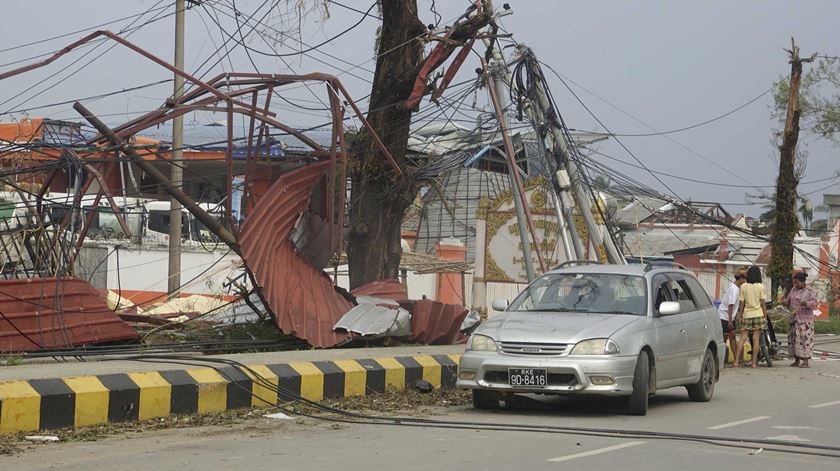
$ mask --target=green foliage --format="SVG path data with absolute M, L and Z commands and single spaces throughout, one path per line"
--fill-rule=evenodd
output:
M 829 316 L 829 319 L 825 321 L 815 321 L 815 334 L 840 334 L 840 315 L 835 315 L 833 316 Z
M 828 221 L 825 219 L 820 219 L 813 222 L 808 230 L 806 230 L 807 235 L 812 237 L 819 236 L 823 236 L 828 229 L 827 225 Z
M 800 89 L 800 107 L 801 111 L 800 126 L 801 131 L 818 135 L 831 140 L 836 144 L 840 144 L 840 58 L 822 58 L 811 66 L 807 65 L 802 77 L 802 85 Z M 778 86 L 774 94 L 774 106 L 772 115 L 782 126 L 785 120 L 790 85 L 788 80 L 783 80 Z
M 809 198 L 805 197 L 799 197 L 800 203 L 801 203 L 798 209 L 804 223 L 804 228 L 809 229 L 813 221 L 813 209 L 811 206 Z
M 828 316 L 830 317 L 826 320 L 816 320 L 814 323 L 815 334 L 831 334 L 840 335 L 840 315 L 836 314 Z M 789 324 L 786 320 L 781 322 L 774 322 L 774 329 L 777 334 L 787 334 L 789 330 Z
M 23 357 L 17 356 L 7 356 L 3 357 L 0 357 L 0 366 L 15 366 L 19 365 L 23 363 Z

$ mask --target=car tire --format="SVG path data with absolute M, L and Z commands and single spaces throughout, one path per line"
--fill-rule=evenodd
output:
M 648 352 L 642 350 L 638 357 L 633 380 L 633 391 L 627 399 L 626 409 L 628 414 L 643 416 L 647 414 L 648 409 L 650 373 Z
M 697 383 L 687 386 L 689 397 L 693 402 L 708 402 L 713 396 L 715 386 L 717 370 L 717 364 L 714 356 L 711 350 L 707 349 L 704 354 L 700 377 Z
M 472 389 L 472 400 L 474 408 L 484 410 L 494 410 L 500 408 L 501 395 L 494 391 L 481 390 L 477 389 Z

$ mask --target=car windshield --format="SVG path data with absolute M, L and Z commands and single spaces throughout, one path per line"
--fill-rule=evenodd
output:
M 548 274 L 541 277 L 524 290 L 511 304 L 507 311 L 541 311 L 626 314 L 642 316 L 646 316 L 646 294 L 644 278 L 640 276 L 616 274 L 576 273 L 562 273 L 560 274 Z

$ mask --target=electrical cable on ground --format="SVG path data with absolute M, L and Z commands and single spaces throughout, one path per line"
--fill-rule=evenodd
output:
M 295 401 L 321 412 L 335 414 L 336 417 L 312 414 L 298 410 L 292 410 L 286 405 L 279 406 L 282 410 L 295 415 L 300 415 L 318 420 L 356 424 L 458 429 L 467 430 L 508 431 L 594 436 L 613 438 L 640 438 L 677 441 L 687 441 L 712 445 L 754 450 L 756 445 L 762 446 L 764 450 L 781 453 L 840 458 L 840 447 L 826 445 L 770 439 L 758 439 L 735 437 L 726 437 L 638 430 L 555 426 L 510 423 L 500 424 L 490 424 L 482 422 L 429 419 L 400 416 L 386 416 L 358 413 L 324 405 L 307 399 L 292 391 L 275 384 L 246 365 L 234 360 L 215 358 L 193 358 L 158 356 L 147 357 L 141 355 L 120 360 L 179 364 L 189 366 L 200 366 L 212 368 L 228 380 L 230 384 L 268 405 L 275 405 L 240 384 L 218 365 L 233 367 L 256 384 L 277 395 L 278 399 Z

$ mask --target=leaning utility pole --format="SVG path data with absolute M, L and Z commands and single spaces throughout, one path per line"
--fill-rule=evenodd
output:
M 507 71 L 507 67 L 497 48 L 493 48 L 493 61 L 485 68 L 488 75 L 488 89 L 499 123 L 507 160 L 512 194 L 522 248 L 523 259 L 527 278 L 529 283 L 535 279 L 535 274 L 531 252 L 531 246 L 528 232 L 530 232 L 534 242 L 534 248 L 539 258 L 541 271 L 545 272 L 547 268 L 542 257 L 530 213 L 527 207 L 528 202 L 525 197 L 524 190 L 519 173 L 519 168 L 515 160 L 515 152 L 510 138 L 506 113 L 501 105 L 499 97 L 503 95 L 504 89 L 503 70 Z M 492 76 L 492 83 L 489 81 Z
M 568 131 L 560 121 L 559 116 L 551 112 L 552 104 L 541 80 L 535 80 L 534 93 L 525 103 L 525 113 L 531 122 L 541 143 L 545 143 L 550 154 L 559 158 L 552 177 L 556 193 L 555 202 L 562 229 L 566 225 L 578 259 L 585 259 L 584 252 L 577 229 L 574 225 L 573 212 L 576 205 L 586 226 L 590 242 L 595 250 L 596 260 L 613 264 L 626 264 L 625 259 L 611 237 L 602 208 L 590 188 L 585 187 L 584 177 L 571 151 L 574 144 Z M 523 44 L 517 44 L 516 47 L 521 59 L 531 61 L 533 68 L 541 76 L 540 66 L 532 50 Z M 525 94 L 526 90 L 517 90 L 520 94 Z
M 536 237 L 536 233 L 529 209 L 527 208 L 528 202 L 525 196 L 522 182 L 519 173 L 519 167 L 516 163 L 515 149 L 510 138 L 506 113 L 501 105 L 499 98 L 504 90 L 504 83 L 501 77 L 500 67 L 508 68 L 505 63 L 496 59 L 487 67 L 489 76 L 493 78 L 493 83 L 488 82 L 488 90 L 496 112 L 502 136 L 510 174 L 512 197 L 514 203 L 522 248 L 523 259 L 527 277 L 529 283 L 535 279 L 535 275 L 528 232 L 530 232 L 540 264 L 540 268 L 543 273 L 547 271 Z
M 170 203 L 169 257 L 168 272 L 168 294 L 174 297 L 178 295 L 181 284 L 181 250 L 182 228 L 182 208 L 180 202 L 172 196 Z M 183 143 L 183 116 L 179 115 L 172 120 L 172 147 L 170 168 L 171 172 L 170 179 L 174 186 L 181 188 L 183 184 L 183 157 L 182 153 Z M 176 0 L 175 31 L 175 53 L 174 66 L 180 70 L 184 70 L 184 34 L 185 12 L 185 0 Z M 174 73 L 174 102 L 176 107 L 184 91 L 184 78 Z
M 767 271 L 771 279 L 771 298 L 777 301 L 777 292 L 780 287 L 785 291 L 789 290 L 791 285 L 791 274 L 793 270 L 793 250 L 794 238 L 799 228 L 799 223 L 796 211 L 798 177 L 795 173 L 795 157 L 799 131 L 799 123 L 801 111 L 799 104 L 799 91 L 801 83 L 802 64 L 815 60 L 815 55 L 805 59 L 800 58 L 799 49 L 791 37 L 792 48 L 787 51 L 790 57 L 791 70 L 786 119 L 780 148 L 779 171 L 776 184 L 775 221 L 770 241 L 771 245 L 771 258 Z

